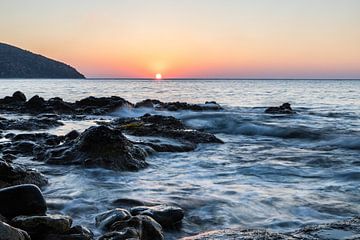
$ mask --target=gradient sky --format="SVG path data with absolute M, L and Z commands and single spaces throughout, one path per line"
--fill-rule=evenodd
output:
M 192 77 L 309 78 L 360 78 L 360 0 L 63 0 L 59 1 L 41 0 L 0 0 L 0 42 L 5 42 L 71 64 L 88 77 L 151 77 L 159 71 L 166 77 Z

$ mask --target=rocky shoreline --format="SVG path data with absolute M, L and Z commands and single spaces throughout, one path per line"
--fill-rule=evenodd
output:
M 47 214 L 46 202 L 40 190 L 48 185 L 48 179 L 38 171 L 16 163 L 17 158 L 25 156 L 47 164 L 68 165 L 78 165 L 84 167 L 99 167 L 116 171 L 138 171 L 148 166 L 147 157 L 158 152 L 183 152 L 194 151 L 199 144 L 223 144 L 224 142 L 213 134 L 203 131 L 191 128 L 175 117 L 149 114 L 134 118 L 117 118 L 110 121 L 98 121 L 97 125 L 80 132 L 74 130 L 64 135 L 59 136 L 48 133 L 20 133 L 16 131 L 28 131 L 47 130 L 63 125 L 62 119 L 82 120 L 87 115 L 106 115 L 120 108 L 150 108 L 156 111 L 220 111 L 224 108 L 215 102 L 207 102 L 203 104 L 193 104 L 177 102 L 166 103 L 149 99 L 133 104 L 120 97 L 104 97 L 100 98 L 90 97 L 74 102 L 67 102 L 57 97 L 46 100 L 38 96 L 28 99 L 22 92 L 18 91 L 11 96 L 0 99 L 0 114 L 17 114 L 16 118 L 0 117 L 0 153 L 0 240 L 11 239 L 52 239 L 83 240 L 95 238 L 91 231 L 83 226 L 72 226 L 72 218 L 68 216 Z M 140 201 L 132 201 L 131 207 L 120 202 L 119 207 L 100 214 L 94 220 L 95 226 L 104 234 L 97 239 L 135 239 L 148 240 L 164 239 L 164 231 L 181 229 L 181 220 L 187 215 L 180 206 L 161 204 L 147 204 Z M 274 233 L 264 230 L 240 229 L 229 229 L 209 232 L 183 239 L 189 240 L 202 239 L 337 239 L 333 236 L 346 236 L 338 239 L 357 239 L 360 233 L 360 219 L 356 217 L 351 220 L 330 224 L 311 226 L 286 234 Z M 279 107 L 266 108 L 265 113 L 274 114 L 296 114 L 289 104 L 285 103 Z

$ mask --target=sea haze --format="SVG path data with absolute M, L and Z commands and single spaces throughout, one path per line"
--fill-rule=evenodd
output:
M 0 81 L 0 98 L 21 89 L 28 97 L 37 94 L 45 98 L 58 96 L 70 102 L 89 96 L 120 96 L 133 103 L 149 98 L 165 101 L 182 101 L 192 103 L 203 103 L 207 101 L 216 101 L 224 107 L 224 111 L 212 112 L 156 112 L 156 114 L 173 115 L 181 119 L 189 126 L 215 134 L 226 143 L 201 145 L 195 151 L 186 153 L 157 153 L 147 159 L 151 166 L 138 172 L 117 172 L 101 169 L 86 169 L 75 166 L 50 166 L 24 158 L 19 161 L 35 167 L 49 177 L 50 185 L 43 190 L 51 212 L 61 212 L 72 216 L 76 224 L 83 224 L 94 230 L 94 215 L 111 208 L 112 201 L 119 198 L 126 198 L 179 204 L 186 212 L 182 231 L 167 233 L 167 240 L 206 230 L 240 226 L 249 227 L 264 227 L 279 231 L 289 231 L 309 223 L 323 223 L 351 217 L 360 213 L 360 99 L 360 81 L 354 80 L 173 80 L 57 80 L 32 80 L 6 79 Z M 140 116 L 151 111 L 147 109 L 120 109 L 108 116 L 90 116 L 85 121 L 65 121 L 65 126 L 49 130 L 51 133 L 64 134 L 73 129 L 84 130 L 100 119 L 105 120 L 117 117 Z M 284 116 L 263 114 L 266 107 L 279 105 L 289 101 L 297 114 Z

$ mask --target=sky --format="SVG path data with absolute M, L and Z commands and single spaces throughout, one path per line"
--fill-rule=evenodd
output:
M 157 72 L 168 78 L 360 78 L 360 0 L 63 0 L 59 1 L 41 0 L 0 0 L 0 41 L 26 49 L 70 64 L 88 77 L 153 77 Z

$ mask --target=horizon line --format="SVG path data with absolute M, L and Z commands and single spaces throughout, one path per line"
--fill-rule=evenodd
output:
M 275 78 L 271 77 L 267 78 L 268 77 L 262 78 L 254 78 L 234 77 L 229 78 L 223 77 L 197 77 L 191 78 L 193 77 L 167 78 L 163 78 L 159 80 L 154 78 L 144 77 L 85 77 L 85 80 L 155 80 L 159 81 L 166 80 L 360 80 L 360 78 L 292 78 L 284 78 L 286 77 Z

